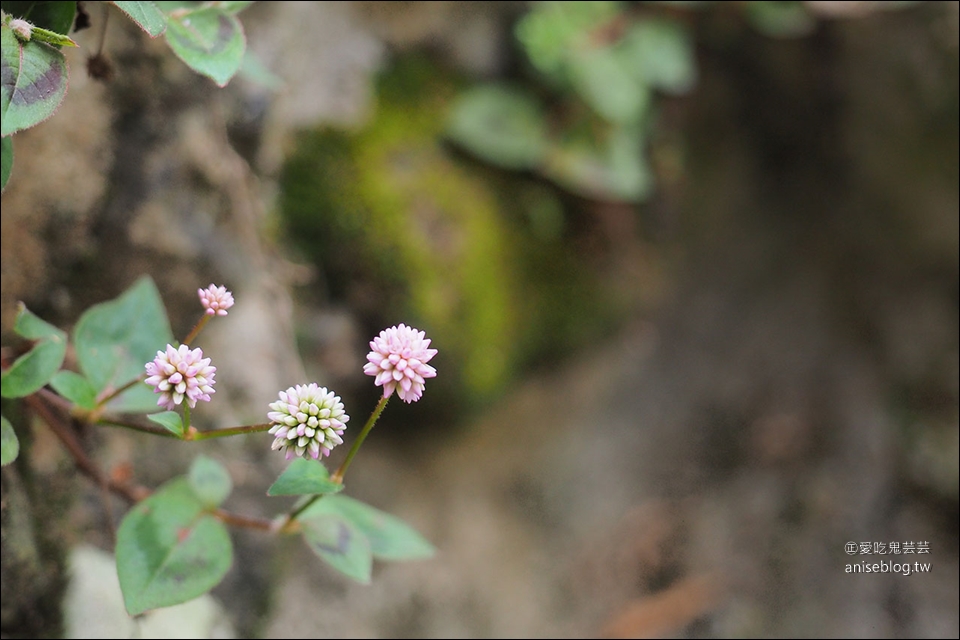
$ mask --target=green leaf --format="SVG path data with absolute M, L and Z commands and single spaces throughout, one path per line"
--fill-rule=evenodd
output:
M 195 494 L 186 478 L 178 478 L 165 485 L 150 497 L 136 505 L 124 518 L 117 533 L 116 556 L 118 575 L 126 609 L 130 615 L 137 615 L 152 609 L 182 603 L 206 593 L 220 582 L 233 563 L 232 547 L 229 535 L 223 524 L 205 510 L 205 506 Z
M 330 480 L 328 470 L 321 462 L 297 457 L 272 485 L 267 492 L 268 496 L 291 495 L 322 494 L 337 493 L 343 489 L 343 485 Z
M 634 25 L 618 47 L 620 53 L 628 69 L 632 71 L 636 79 L 652 87 L 674 94 L 682 94 L 693 88 L 697 79 L 697 69 L 691 36 L 681 24 L 672 21 L 651 19 L 642 21 Z
M 768 36 L 787 38 L 798 37 L 810 34 L 816 28 L 816 22 L 801 2 L 783 1 L 754 1 L 745 4 L 749 20 L 758 30 Z
M 56 373 L 50 381 L 51 386 L 61 395 L 75 404 L 86 409 L 94 409 L 97 403 L 96 391 L 87 378 L 75 372 L 67 370 L 61 370 Z
M 218 508 L 232 491 L 232 481 L 228 472 L 224 466 L 212 458 L 200 455 L 193 462 L 188 474 L 188 479 L 194 492 L 203 504 L 209 508 Z
M 125 385 L 145 372 L 145 364 L 174 340 L 160 295 L 150 276 L 144 276 L 118 298 L 92 307 L 82 315 L 74 329 L 73 338 L 81 370 L 99 394 Z M 157 399 L 148 386 L 138 384 L 111 401 L 109 406 L 116 411 L 147 412 L 158 410 Z
M 171 48 L 178 57 L 194 70 L 213 79 L 220 87 L 225 86 L 241 66 L 246 46 L 242 25 L 236 16 L 216 8 L 205 7 L 190 12 L 170 14 L 166 38 Z
M 175 411 L 162 411 L 164 412 L 146 415 L 148 419 L 162 426 L 179 437 L 182 437 L 184 433 L 183 423 L 180 414 Z
M 614 48 L 607 47 L 584 50 L 571 60 L 570 67 L 571 80 L 577 92 L 594 111 L 609 122 L 620 124 L 637 123 L 648 109 L 650 102 L 649 89 L 635 79 Z
M 147 1 L 115 1 L 111 3 L 125 13 L 142 29 L 152 37 L 156 37 L 164 33 L 167 26 L 167 19 L 164 13 L 159 9 L 155 3 Z
M 365 584 L 370 582 L 372 567 L 372 555 L 369 541 L 357 527 L 343 517 L 333 514 L 327 514 L 301 521 L 304 539 L 312 551 L 334 568 L 351 578 Z
M 452 140 L 484 160 L 509 169 L 529 169 L 538 166 L 543 160 L 547 146 L 545 119 L 539 106 L 532 98 L 518 90 L 498 85 L 474 87 L 461 95 L 453 106 L 447 127 L 447 134 Z
M 5 189 L 11 174 L 14 158 L 12 137 L 2 137 L 2 155 L 0 155 L 0 192 Z
M 7 25 L 3 24 L 0 28 L 0 116 L 2 120 L 0 135 L 5 137 L 38 124 L 51 116 L 59 106 L 65 95 L 67 87 L 67 70 L 65 58 L 61 52 L 51 45 L 36 41 L 20 42 Z
M 385 560 L 400 560 L 429 558 L 435 553 L 434 547 L 414 529 L 398 518 L 355 499 L 344 495 L 325 496 L 306 509 L 298 518 L 304 525 L 315 518 L 337 516 L 349 522 L 361 532 L 368 539 L 373 556 Z
M 15 460 L 19 453 L 19 442 L 15 432 L 11 424 L 5 416 L 0 416 L 0 466 L 5 466 Z
M 516 35 L 523 46 L 533 65 L 550 78 L 557 80 L 562 77 L 571 54 L 587 44 L 594 29 L 603 22 L 613 20 L 621 10 L 618 2 L 603 1 L 538 2 L 517 22 Z
M 68 34 L 73 28 L 76 11 L 76 2 L 57 1 L 51 2 L 23 1 L 16 1 L 12 2 L 2 2 L 3 10 L 12 15 L 26 20 L 39 27 L 60 34 Z
M 642 136 L 636 127 L 618 127 L 610 132 L 608 141 L 597 148 L 596 141 L 571 140 L 558 143 L 552 150 L 542 171 L 552 181 L 584 197 L 602 200 L 626 202 L 640 202 L 648 197 L 653 187 L 653 179 L 643 153 Z
M 14 327 L 15 332 L 26 339 L 36 341 L 31 350 L 19 357 L 10 368 L 3 372 L 0 378 L 0 396 L 7 398 L 23 397 L 38 390 L 48 383 L 61 366 L 65 356 L 67 344 L 66 333 L 47 323 L 36 316 L 20 303 Z

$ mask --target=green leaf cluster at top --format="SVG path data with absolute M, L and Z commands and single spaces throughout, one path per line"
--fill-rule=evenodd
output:
M 483 160 L 510 169 L 533 170 L 565 188 L 588 197 L 636 202 L 646 198 L 653 187 L 644 149 L 656 93 L 683 94 L 694 86 L 697 76 L 692 41 L 684 26 L 675 20 L 655 16 L 633 17 L 624 3 L 603 1 L 599 2 L 538 2 L 517 23 L 516 36 L 546 89 L 561 98 L 560 118 L 547 112 L 533 92 L 512 85 L 482 84 L 463 93 L 451 113 L 447 131 L 449 138 Z
M 2 2 L 3 17 L 0 29 L 0 60 L 2 75 L 0 90 L 0 114 L 2 118 L 2 167 L 0 188 L 5 189 L 13 167 L 13 145 L 7 137 L 43 122 L 57 111 L 67 92 L 68 68 L 61 46 L 78 46 L 67 34 L 72 30 L 76 14 L 77 2 L 18 2 Z M 151 37 L 164 35 L 172 51 L 193 70 L 212 79 L 219 86 L 225 86 L 240 69 L 245 57 L 246 41 L 243 27 L 236 15 L 253 2 L 182 2 L 116 1 L 111 3 L 137 24 Z M 9 25 L 13 19 L 25 20 L 32 25 L 30 38 L 19 37 Z

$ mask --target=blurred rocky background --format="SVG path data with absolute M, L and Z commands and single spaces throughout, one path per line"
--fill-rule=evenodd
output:
M 230 287 L 238 304 L 205 330 L 200 343 L 217 366 L 217 396 L 193 416 L 205 428 L 260 422 L 279 389 L 310 380 L 336 389 L 359 427 L 378 394 L 361 370 L 368 342 L 381 328 L 406 321 L 433 337 L 438 373 L 417 405 L 391 404 L 352 468 L 346 491 L 408 521 L 439 548 L 433 560 L 375 565 L 372 585 L 356 585 L 324 565 L 299 541 L 232 529 L 237 561 L 204 610 L 193 608 L 172 625 L 129 620 L 84 576 L 112 550 L 111 531 L 128 506 L 90 485 L 39 422 L 20 438 L 24 453 L 3 471 L 2 637 L 494 637 L 958 637 L 958 212 L 958 3 L 622 3 L 595 37 L 615 39 L 628 21 L 652 15 L 681 23 L 689 37 L 696 76 L 680 91 L 658 91 L 643 124 L 643 155 L 597 168 L 574 153 L 553 164 L 486 157 L 448 127 L 463 94 L 494 81 L 508 81 L 543 100 L 542 126 L 554 133 L 607 131 L 566 101 L 572 89 L 538 79 L 516 29 L 538 4 L 478 2 L 258 2 L 241 14 L 249 47 L 265 68 L 218 89 L 118 15 L 110 17 L 103 48 L 114 70 L 108 82 L 86 76 L 86 58 L 98 49 L 106 4 L 86 3 L 94 27 L 76 34 L 67 99 L 53 119 L 18 135 L 15 171 L 2 197 L 2 330 L 8 345 L 16 302 L 67 329 L 89 305 L 115 297 L 145 273 L 158 283 L 177 336 L 186 335 L 199 313 L 195 290 L 212 282 Z M 204 452 L 228 465 L 236 488 L 226 507 L 266 518 L 287 507 L 264 492 L 285 466 L 264 435 L 189 444 L 101 428 L 79 434 L 89 454 L 107 471 L 156 487 Z M 846 565 L 886 558 L 845 554 L 846 542 L 928 541 L 930 555 L 893 558 L 931 563 L 929 574 L 847 574 Z M 624 98 L 593 74 L 586 83 L 601 108 Z M 481 143 L 499 126 L 524 141 L 519 116 L 478 130 Z

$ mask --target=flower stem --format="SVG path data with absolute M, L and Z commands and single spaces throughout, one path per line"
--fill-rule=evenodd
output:
M 147 378 L 145 373 L 112 391 L 97 401 L 97 408 L 102 408 L 113 399 Z
M 189 345 L 197 336 L 212 316 L 205 313 L 195 325 L 187 336 L 182 342 L 182 344 Z
M 390 397 L 391 396 L 383 396 L 380 400 L 357 438 L 353 444 L 347 456 L 335 473 L 331 477 L 332 481 L 342 484 L 343 478 L 351 462 L 383 411 Z
M 264 423 L 260 424 L 242 426 L 211 430 L 202 432 L 192 428 L 188 430 L 184 438 L 186 440 L 202 440 L 251 433 L 261 432 L 269 430 L 273 425 L 273 423 Z
M 381 398 L 351 448 L 346 458 L 330 479 L 341 485 L 346 471 L 363 442 L 381 415 L 389 399 L 389 395 Z M 314 494 L 284 517 L 275 528 L 278 532 L 293 532 L 292 528 L 297 517 L 318 500 L 327 494 Z
M 100 425 L 120 427 L 136 431 L 167 437 L 181 439 L 178 435 L 158 425 L 147 425 L 125 420 L 119 417 L 111 416 L 102 416 L 97 419 L 95 423 Z

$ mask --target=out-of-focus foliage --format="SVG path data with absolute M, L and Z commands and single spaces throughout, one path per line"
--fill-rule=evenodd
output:
M 516 37 L 534 72 L 533 83 L 542 85 L 542 91 L 511 89 L 500 86 L 477 86 L 463 93 L 451 111 L 447 132 L 450 139 L 484 160 L 503 167 L 529 169 L 578 194 L 597 199 L 636 202 L 646 199 L 653 189 L 653 179 L 646 155 L 647 140 L 656 117 L 655 98 L 658 93 L 680 95 L 695 87 L 697 72 L 691 37 L 682 21 L 660 13 L 638 13 L 625 2 L 543 2 L 536 5 L 516 23 Z
M 425 58 L 412 55 L 385 72 L 378 87 L 379 105 L 371 123 L 353 134 L 329 128 L 306 133 L 283 170 L 281 208 L 288 233 L 303 255 L 322 267 L 330 298 L 359 311 L 365 323 L 375 327 L 404 317 L 428 329 L 435 345 L 442 345 L 437 368 L 445 373 L 433 383 L 434 390 L 451 384 L 449 402 L 474 402 L 493 397 L 518 371 L 536 361 L 554 358 L 603 334 L 630 301 L 610 295 L 600 276 L 585 267 L 566 231 L 564 206 L 551 188 L 522 176 L 479 170 L 457 158 L 442 143 L 446 115 L 461 83 Z M 525 105 L 505 99 L 498 117 L 504 126 L 521 128 L 523 123 L 508 123 L 513 112 L 530 122 Z M 520 166 L 533 156 L 518 144 L 513 162 Z

